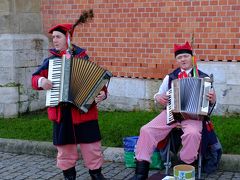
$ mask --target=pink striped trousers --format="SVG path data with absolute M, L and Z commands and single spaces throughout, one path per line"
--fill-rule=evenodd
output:
M 84 161 L 84 164 L 88 169 L 93 170 L 98 169 L 102 166 L 104 159 L 103 161 L 103 156 L 101 146 L 101 141 L 97 141 L 99 142 L 89 143 L 81 143 L 80 145 L 80 149 L 82 157 Z M 65 170 L 75 166 L 77 161 L 79 158 L 79 156 L 77 148 L 77 144 L 70 144 L 66 145 L 56 146 L 58 151 L 57 160 L 57 168 L 58 166 L 61 170 Z
M 202 121 L 194 120 L 190 120 L 190 119 L 182 121 L 181 123 L 174 123 L 170 125 L 167 125 L 166 122 L 167 118 L 167 114 L 166 110 L 164 110 L 157 116 L 151 121 L 145 125 L 140 129 L 140 133 L 136 148 L 136 159 L 139 161 L 144 160 L 150 162 L 151 160 L 150 159 L 153 152 L 159 142 L 165 139 L 171 130 L 176 127 L 180 125 L 183 131 L 183 135 L 181 136 L 182 142 L 182 147 L 180 151 L 180 159 L 186 163 L 190 164 L 196 160 L 197 158 L 199 148 L 201 140 L 202 125 Z

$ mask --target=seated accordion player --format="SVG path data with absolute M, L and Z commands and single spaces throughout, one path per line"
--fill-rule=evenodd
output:
M 203 78 L 193 77 L 187 77 L 189 78 L 177 79 L 173 80 L 171 83 L 171 89 L 168 90 L 167 94 L 169 97 L 169 101 L 167 107 L 167 124 L 170 124 L 174 122 L 179 121 L 186 119 L 190 119 L 203 120 L 204 117 L 208 115 L 209 109 L 209 101 L 206 96 L 208 94 L 212 87 L 212 81 L 213 80 L 208 77 Z
M 49 66 L 48 79 L 52 81 L 53 85 L 52 89 L 47 91 L 46 98 L 46 106 L 57 106 L 59 103 L 64 102 L 72 103 L 84 112 L 88 112 L 88 110 L 91 106 L 96 97 L 104 86 L 108 84 L 111 77 L 112 77 L 112 73 L 99 66 L 93 62 L 79 58 L 74 58 L 68 59 L 65 55 L 61 58 L 54 58 L 49 60 Z

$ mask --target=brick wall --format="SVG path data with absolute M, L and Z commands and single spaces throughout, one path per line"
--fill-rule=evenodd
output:
M 74 36 L 74 42 L 82 47 L 86 48 L 93 61 L 109 69 L 116 77 L 131 77 L 160 79 L 174 68 L 173 43 L 184 43 L 186 39 L 191 42 L 194 38 L 194 48 L 197 55 L 200 60 L 221 61 L 235 61 L 240 62 L 240 0 L 177 0 L 173 1 L 153 0 L 41 0 L 41 7 L 43 26 L 44 31 L 47 36 L 47 31 L 50 27 L 59 23 L 74 23 L 83 10 L 93 8 L 95 15 L 94 20 L 90 23 L 86 24 L 81 27 L 77 27 Z

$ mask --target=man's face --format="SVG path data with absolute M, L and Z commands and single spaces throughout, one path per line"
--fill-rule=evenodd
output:
M 53 45 L 56 50 L 62 51 L 67 49 L 66 40 L 66 36 L 62 33 L 58 31 L 53 31 L 52 36 L 53 41 Z
M 186 53 L 184 53 L 177 55 L 176 58 L 178 64 L 180 68 L 184 70 L 188 70 L 188 69 L 192 68 L 193 64 L 192 66 L 192 56 L 190 54 Z

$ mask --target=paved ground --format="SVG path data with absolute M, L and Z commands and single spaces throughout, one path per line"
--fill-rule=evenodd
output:
M 45 180 L 49 179 L 56 180 L 61 180 L 63 179 L 61 171 L 56 167 L 56 163 L 55 158 L 38 155 L 20 154 L 8 153 L 4 152 L 0 152 L 0 179 L 3 180 L 9 179 L 14 180 Z M 122 162 L 105 162 L 103 168 L 103 172 L 108 179 L 115 180 L 123 180 L 127 179 L 133 175 L 134 169 L 130 168 L 126 168 Z M 240 172 L 220 171 L 220 170 L 214 174 L 205 177 L 205 174 L 204 176 L 206 180 L 240 180 Z M 79 164 L 77 166 L 77 180 L 90 180 L 89 175 L 87 169 L 83 167 L 82 161 L 79 161 Z M 150 171 L 150 175 L 154 174 L 158 171 L 156 170 Z

